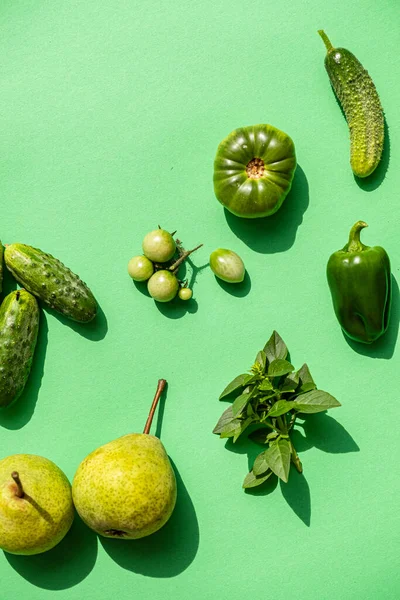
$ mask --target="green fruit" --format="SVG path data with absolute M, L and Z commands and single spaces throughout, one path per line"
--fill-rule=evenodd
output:
M 74 514 L 70 484 L 64 473 L 51 461 L 40 456 L 25 454 L 17 454 L 0 460 L 0 548 L 12 554 L 29 555 L 38 554 L 49 550 L 61 541 L 72 525 Z
M 69 318 L 79 322 L 89 322 L 96 316 L 97 304 L 92 292 L 80 278 L 58 260 L 40 250 L 24 244 L 12 244 L 7 246 L 4 253 L 6 266 L 21 285 L 49 306 Z
M 282 204 L 291 187 L 296 165 L 295 149 L 292 139 L 286 134 L 273 126 L 265 124 L 238 128 L 228 135 L 220 144 L 217 151 L 214 164 L 214 189 L 217 199 L 231 212 L 239 217 L 254 218 L 269 216 L 276 212 Z
M 175 241 L 170 233 L 162 229 L 158 229 L 147 234 L 144 239 L 142 245 L 143 251 L 145 256 L 152 261 L 158 263 L 163 263 L 169 261 L 174 255 L 176 249 L 176 245 Z
M 215 275 L 220 279 L 226 282 L 233 283 L 239 283 L 243 281 L 245 274 L 245 267 L 241 258 L 233 251 L 226 249 L 219 248 L 210 254 L 210 266 Z
M 159 439 L 149 434 L 152 416 L 151 411 L 143 433 L 134 433 L 123 436 L 102 446 L 87 456 L 79 466 L 73 480 L 72 491 L 74 504 L 83 521 L 101 536 L 122 539 L 135 539 L 147 536 L 158 530 L 167 522 L 173 511 L 176 500 L 176 484 L 175 475 L 163 445 Z M 153 405 L 154 409 L 166 381 L 161 379 Z
M 169 302 L 178 294 L 179 284 L 177 278 L 171 271 L 165 270 L 161 270 L 154 273 L 148 281 L 148 290 L 151 297 L 155 300 L 161 302 Z
M 132 279 L 136 281 L 142 282 L 148 280 L 154 272 L 154 268 L 153 264 L 147 257 L 143 256 L 135 256 L 129 261 L 128 266 L 128 272 Z
M 189 288 L 184 287 L 180 289 L 178 293 L 180 299 L 186 301 L 191 299 L 193 294 L 192 290 Z
M 361 177 L 366 177 L 372 173 L 378 165 L 382 155 L 384 138 L 384 115 L 378 94 L 374 84 L 368 73 L 354 55 L 348 50 L 344 48 L 334 48 L 323 30 L 319 31 L 328 52 L 325 58 L 325 67 L 336 95 L 342 107 L 349 126 L 351 146 L 350 155 L 350 162 L 354 175 Z
M 29 375 L 37 339 L 39 324 L 39 311 L 36 298 L 23 289 L 9 293 L 4 300 L 0 308 L 0 408 L 7 407 L 21 395 Z

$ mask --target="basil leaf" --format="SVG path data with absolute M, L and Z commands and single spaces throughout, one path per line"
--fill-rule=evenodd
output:
M 284 393 L 291 392 L 295 392 L 298 386 L 299 382 L 299 378 L 298 373 L 293 373 L 293 372 L 288 375 L 280 386 L 280 391 Z
M 234 444 L 238 438 L 253 421 L 253 419 L 254 418 L 250 417 L 241 422 L 241 423 L 240 427 L 237 432 L 235 432 L 233 439 Z
M 294 366 L 289 362 L 283 359 L 275 359 L 269 364 L 268 371 L 268 377 L 275 377 L 285 375 L 294 371 Z
M 248 381 L 252 379 L 253 376 L 247 373 L 238 376 L 228 384 L 219 397 L 219 400 L 229 395 L 233 392 L 245 386 Z
M 321 412 L 331 408 L 341 406 L 341 404 L 332 396 L 328 393 L 321 390 L 313 390 L 297 397 L 293 404 L 295 405 L 295 409 L 300 412 L 310 414 Z
M 232 406 L 232 411 L 234 416 L 236 416 L 240 413 L 241 413 L 249 401 L 251 397 L 251 393 L 244 393 L 242 394 L 236 398 Z
M 220 418 L 218 422 L 213 430 L 213 433 L 218 434 L 220 434 L 224 427 L 234 419 L 232 408 L 232 406 L 229 406 L 223 413 Z
M 244 480 L 243 485 L 242 487 L 246 489 L 255 487 L 260 485 L 266 481 L 272 474 L 272 471 L 270 471 L 264 475 L 260 476 L 256 476 L 251 470 L 246 476 Z
M 273 386 L 271 382 L 268 378 L 266 378 L 259 384 L 258 389 L 261 391 L 273 390 Z
M 301 384 L 299 391 L 300 393 L 307 392 L 311 390 L 316 389 L 316 385 L 312 377 L 307 364 L 303 364 L 303 366 L 296 372 L 300 380 Z
M 290 468 L 290 457 L 291 455 L 289 442 L 285 439 L 281 439 L 272 443 L 269 449 L 260 454 L 256 459 L 253 466 L 253 472 L 257 475 L 264 474 L 268 468 L 273 472 L 281 479 L 285 482 L 287 482 Z
M 279 400 L 272 406 L 272 407 L 267 414 L 267 417 L 277 417 L 285 414 L 294 408 L 295 404 L 293 401 Z
M 269 363 L 277 359 L 286 359 L 288 354 L 288 350 L 284 342 L 277 332 L 274 331 L 265 346 L 264 350 L 267 359 Z
M 262 350 L 258 352 L 255 362 L 261 366 L 263 371 L 264 372 L 265 372 L 267 360 L 266 355 L 267 354 L 263 351 L 265 350 Z
M 220 434 L 220 438 L 227 438 L 236 436 L 236 438 L 240 435 L 241 429 L 241 421 L 238 419 L 234 419 L 223 427 L 221 432 Z

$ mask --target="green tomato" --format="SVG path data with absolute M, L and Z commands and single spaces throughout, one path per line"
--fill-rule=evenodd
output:
M 215 275 L 220 279 L 226 282 L 233 283 L 239 283 L 243 281 L 245 274 L 245 267 L 241 258 L 233 251 L 226 249 L 219 248 L 210 254 L 210 266 Z
M 158 229 L 151 232 L 146 235 L 143 241 L 142 246 L 145 256 L 154 262 L 163 263 L 169 261 L 173 256 L 176 249 L 176 245 L 175 241 L 170 233 L 162 229 Z
M 272 126 L 267 124 L 260 124 L 236 129 L 219 144 L 214 163 L 214 189 L 217 199 L 231 212 L 239 217 L 254 218 L 270 216 L 279 209 L 290 189 L 296 167 L 296 160 L 294 143 L 288 135 Z
M 165 270 L 161 270 L 154 273 L 150 278 L 147 285 L 150 296 L 155 300 L 159 302 L 169 302 L 175 297 L 178 291 L 179 285 L 177 278 L 171 271 Z
M 154 272 L 154 268 L 153 264 L 147 257 L 143 256 L 135 256 L 129 261 L 128 266 L 128 272 L 132 279 L 136 281 L 142 282 L 148 280 Z
M 183 287 L 179 290 L 178 294 L 180 299 L 186 301 L 191 299 L 193 294 L 192 290 L 189 288 Z

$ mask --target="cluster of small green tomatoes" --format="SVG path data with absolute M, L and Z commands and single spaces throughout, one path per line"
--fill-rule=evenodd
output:
M 190 254 L 202 246 L 202 244 L 189 251 L 184 250 L 180 241 L 173 238 L 173 234 L 160 228 L 150 232 L 144 237 L 142 244 L 143 254 L 131 258 L 128 264 L 128 273 L 135 282 L 147 282 L 148 292 L 153 299 L 159 302 L 169 302 L 177 296 L 182 300 L 186 301 L 191 299 L 193 294 L 186 281 L 179 280 L 177 275 L 181 264 L 187 259 Z M 233 251 L 220 248 L 210 254 L 210 266 L 215 275 L 221 280 L 231 283 L 239 283 L 243 281 L 245 274 L 245 268 L 242 259 Z

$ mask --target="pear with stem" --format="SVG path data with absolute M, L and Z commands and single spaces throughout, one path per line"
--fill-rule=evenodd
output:
M 149 434 L 157 404 L 166 384 L 165 379 L 160 379 L 143 433 L 133 433 L 125 435 L 100 447 L 87 456 L 79 466 L 73 480 L 72 491 L 74 504 L 83 521 L 93 530 L 104 537 L 124 539 L 135 539 L 147 536 L 159 530 L 170 518 L 176 502 L 176 481 L 174 472 L 164 447 L 159 438 Z

